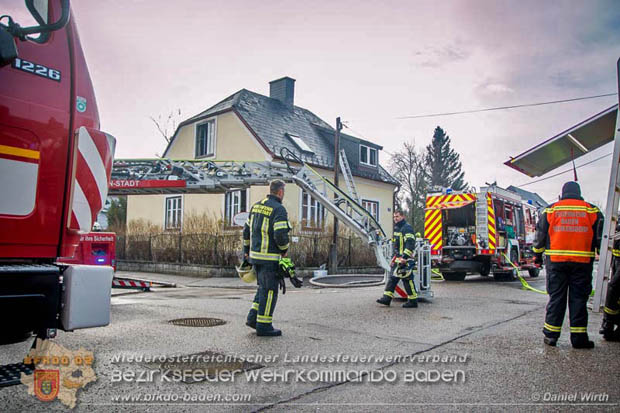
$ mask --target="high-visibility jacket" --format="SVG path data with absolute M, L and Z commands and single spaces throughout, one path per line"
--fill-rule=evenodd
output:
M 392 238 L 393 244 L 394 255 L 401 256 L 406 259 L 412 256 L 415 248 L 415 236 L 412 228 L 403 218 L 403 220 L 395 224 L 394 228 L 393 239 Z
M 620 262 L 620 239 L 616 239 L 613 243 L 612 252 L 612 274 L 616 272 L 619 266 Z M 618 223 L 616 227 L 616 232 L 620 232 L 620 223 Z
M 265 199 L 253 205 L 243 230 L 244 248 L 244 253 L 249 254 L 249 262 L 257 264 L 278 261 L 282 255 L 286 253 L 289 247 L 289 232 L 291 227 L 288 218 L 287 212 L 279 198 L 273 195 L 268 195 Z
M 537 228 L 536 240 L 533 246 L 534 253 L 545 252 L 552 262 L 592 263 L 595 256 L 595 252 L 600 246 L 600 240 L 603 220 L 603 216 L 598 208 L 580 199 L 567 198 L 554 203 L 544 210 L 538 223 Z

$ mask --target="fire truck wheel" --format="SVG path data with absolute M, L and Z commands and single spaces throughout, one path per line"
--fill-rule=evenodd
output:
M 443 273 L 443 276 L 446 281 L 464 281 L 466 276 L 466 272 L 445 272 L 447 273 Z
M 495 271 L 493 274 L 495 280 L 498 281 L 513 281 L 517 279 L 517 277 L 516 270 L 512 270 L 510 271 Z
M 483 262 L 480 269 L 480 275 L 485 277 L 489 276 L 491 268 L 491 266 L 490 262 Z
M 532 268 L 528 269 L 529 276 L 533 278 L 538 277 L 540 273 L 540 269 L 538 268 Z

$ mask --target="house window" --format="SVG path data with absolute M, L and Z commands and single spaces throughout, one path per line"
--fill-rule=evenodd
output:
M 289 137 L 301 151 L 312 154 L 314 153 L 312 149 L 308 146 L 306 142 L 298 136 L 290 134 L 288 134 Z
M 369 146 L 360 145 L 360 163 L 371 166 L 377 166 L 378 162 L 378 154 L 377 149 L 368 147 Z
M 238 190 L 226 192 L 225 197 L 225 221 L 226 225 L 231 226 L 235 226 L 233 220 L 234 216 L 241 212 L 247 212 L 247 190 Z
M 196 133 L 195 156 L 196 158 L 214 156 L 215 154 L 215 120 L 212 120 L 196 125 Z
M 362 199 L 362 204 L 363 208 L 367 210 L 378 222 L 379 218 L 379 202 Z
M 165 200 L 165 229 L 168 230 L 180 229 L 182 224 L 182 196 L 175 196 L 173 197 L 167 197 Z
M 325 208 L 306 191 L 302 191 L 302 199 L 301 206 L 302 204 L 301 218 L 302 228 L 309 229 L 319 229 L 323 228 L 325 221 Z

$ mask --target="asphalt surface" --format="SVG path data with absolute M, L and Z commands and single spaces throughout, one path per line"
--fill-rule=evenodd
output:
M 73 350 L 83 347 L 94 352 L 97 381 L 78 391 L 77 412 L 155 411 L 375 411 L 379 410 L 478 411 L 619 411 L 620 402 L 620 343 L 607 343 L 597 334 L 602 315 L 590 312 L 589 335 L 597 344 L 594 350 L 574 350 L 570 345 L 567 319 L 557 348 L 546 347 L 541 340 L 546 296 L 522 290 L 519 282 L 496 282 L 492 278 L 472 277 L 463 282 L 434 282 L 435 299 L 414 309 L 405 309 L 395 300 L 389 308 L 375 303 L 383 288 L 320 289 L 309 286 L 296 290 L 289 285 L 286 296 L 279 296 L 273 324 L 283 330 L 283 337 L 271 338 L 258 337 L 243 323 L 255 290 L 234 278 L 204 279 L 142 273 L 138 277 L 176 283 L 178 288 L 157 288 L 150 292 L 114 291 L 112 321 L 108 327 L 59 334 L 55 342 Z M 0 411 L 42 411 L 67 410 L 59 401 L 44 403 L 27 394 L 24 385 L 0 389 Z M 260 365 L 229 361 L 217 366 L 206 362 L 177 362 L 129 361 L 128 356 L 156 356 L 189 355 L 206 352 L 241 357 Z M 215 376 L 221 381 L 176 382 L 169 374 L 175 370 L 204 371 L 208 369 L 252 368 L 234 375 L 234 383 L 225 373 Z M 225 320 L 226 324 L 213 327 L 185 327 L 172 325 L 167 321 L 186 317 L 210 317 Z M 2 347 L 0 364 L 14 362 L 26 355 L 30 342 Z M 544 290 L 544 273 L 537 279 L 525 278 L 535 287 Z M 142 381 L 130 380 L 130 374 L 142 375 Z M 254 381 L 246 374 L 259 374 Z

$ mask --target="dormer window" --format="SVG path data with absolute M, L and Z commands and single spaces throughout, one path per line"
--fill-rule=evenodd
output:
M 364 145 L 360 145 L 360 163 L 364 165 L 377 167 L 378 163 L 378 153 L 377 149 L 369 147 Z
M 287 135 L 300 150 L 305 153 L 312 154 L 315 152 L 308 146 L 306 142 L 299 137 L 299 136 L 291 134 L 287 134 Z

